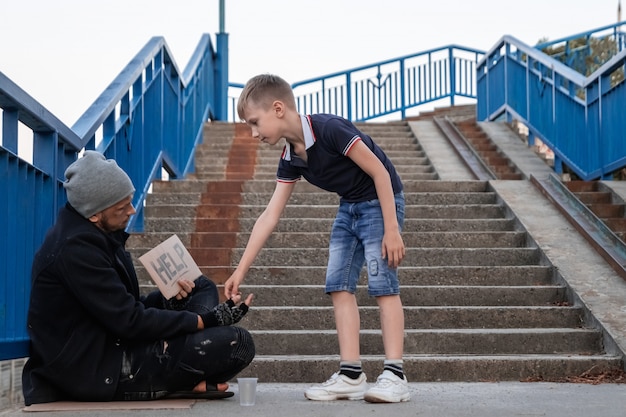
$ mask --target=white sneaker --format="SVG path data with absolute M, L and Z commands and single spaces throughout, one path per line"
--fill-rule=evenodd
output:
M 377 379 L 375 386 L 369 389 L 364 396 L 365 401 L 375 403 L 393 403 L 409 401 L 410 397 L 406 375 L 402 380 L 392 372 L 388 370 L 384 370 L 382 374 Z
M 352 379 L 337 372 L 332 375 L 330 379 L 320 385 L 312 387 L 306 390 L 305 397 L 310 400 L 325 401 L 329 401 L 346 399 L 351 400 L 362 400 L 367 387 L 366 375 L 362 372 L 358 379 Z

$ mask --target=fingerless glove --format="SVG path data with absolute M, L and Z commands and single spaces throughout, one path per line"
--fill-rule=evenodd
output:
M 217 305 L 210 311 L 199 315 L 203 321 L 205 328 L 219 326 L 227 326 L 239 322 L 248 311 L 249 307 L 244 303 L 242 303 L 238 306 L 230 299 L 225 302 Z

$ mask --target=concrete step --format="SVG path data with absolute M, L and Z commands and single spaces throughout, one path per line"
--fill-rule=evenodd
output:
M 405 334 L 405 350 L 407 355 L 503 355 L 576 354 L 581 351 L 596 352 L 601 349 L 598 331 L 590 329 L 522 329 L 406 329 Z M 316 355 L 321 357 L 327 355 L 335 355 L 339 349 L 335 330 L 291 330 L 287 331 L 273 330 L 252 330 L 258 355 Z M 360 349 L 363 355 L 375 355 L 383 350 L 381 330 L 363 330 L 360 334 Z
M 404 355 L 404 371 L 411 382 L 458 381 L 520 381 L 537 378 L 538 374 L 547 380 L 561 378 L 565 375 L 581 375 L 592 368 L 599 373 L 619 368 L 622 362 L 618 357 L 601 354 L 575 355 L 567 354 L 523 355 L 516 354 L 506 355 L 446 355 L 437 353 L 429 355 Z M 337 371 L 339 357 L 330 355 L 258 355 L 248 367 L 239 376 L 256 376 L 266 382 L 303 383 L 317 383 L 327 380 L 332 373 Z M 384 356 L 380 355 L 362 355 L 363 370 L 371 382 L 381 373 Z
M 486 232 L 477 232 L 407 232 L 403 233 L 403 239 L 406 246 L 415 248 L 438 247 L 488 248 L 493 247 L 521 247 L 526 245 L 527 235 L 520 231 Z M 329 237 L 328 233 L 289 232 L 291 233 L 273 234 L 265 244 L 265 248 L 317 248 L 328 249 Z M 225 237 L 223 233 L 204 233 L 195 235 L 196 241 L 195 246 L 200 247 L 212 248 L 220 245 L 223 237 Z M 249 239 L 250 233 L 238 233 L 236 247 L 244 247 Z
M 265 209 L 266 205 L 225 205 L 203 205 L 199 206 L 190 204 L 174 204 L 145 207 L 145 217 L 188 217 L 207 218 L 226 217 L 228 213 L 236 211 L 241 218 L 257 218 Z M 462 205 L 409 205 L 405 207 L 405 217 L 419 219 L 441 218 L 470 219 L 504 218 L 505 214 L 501 205 L 477 205 L 466 204 Z M 309 217 L 320 218 L 334 218 L 337 212 L 337 204 L 327 205 L 291 205 L 286 206 L 283 216 L 287 218 L 305 218 Z
M 456 329 L 461 328 L 470 329 L 524 328 L 579 328 L 584 313 L 581 307 L 563 306 L 410 306 L 404 305 L 405 327 L 409 329 Z M 242 327 L 257 330 L 304 330 L 335 329 L 335 324 L 332 306 L 255 306 L 241 323 Z M 359 306 L 361 329 L 380 329 L 379 311 L 377 306 Z
M 407 248 L 405 257 L 401 263 L 405 266 L 448 266 L 452 265 L 461 266 L 497 265 L 530 265 L 537 264 L 540 259 L 540 252 L 535 248 Z M 327 249 L 311 248 L 264 248 L 256 258 L 255 265 L 268 265 L 299 264 L 305 266 L 321 266 L 326 265 L 328 256 Z M 199 265 L 212 265 L 211 260 L 218 250 L 214 249 L 210 253 L 203 249 L 190 248 L 190 252 Z M 243 248 L 233 249 L 231 259 L 232 265 L 236 265 L 243 254 Z
M 423 153 L 414 155 L 412 155 L 413 152 L 409 150 L 403 151 L 398 150 L 397 156 L 389 156 L 396 168 L 403 167 L 410 170 L 417 169 L 424 171 L 432 171 L 433 169 L 429 164 L 428 160 Z M 275 172 L 280 155 L 267 155 L 261 154 L 258 158 L 258 165 L 255 167 L 257 172 Z M 210 166 L 210 159 L 202 159 L 203 165 Z M 398 172 L 403 172 L 402 168 L 398 169 Z
M 406 181 L 421 181 L 436 180 L 438 176 L 430 166 L 410 166 L 400 172 L 400 177 Z M 217 181 L 226 179 L 225 175 L 221 167 L 212 164 L 200 173 L 192 174 L 193 178 L 205 181 Z M 258 170 L 250 177 L 254 180 L 270 180 L 275 182 L 276 178 L 276 169 L 271 170 Z M 230 174 L 229 179 L 239 179 L 235 174 Z
M 419 248 L 434 247 L 480 248 L 501 247 L 521 247 L 526 245 L 527 235 L 522 231 L 485 232 L 407 232 L 403 233 L 403 239 L 406 246 Z M 272 234 L 264 246 L 268 248 L 317 248 L 328 249 L 329 233 L 290 232 L 292 233 Z M 177 234 L 183 243 L 187 246 L 191 245 L 208 250 L 226 247 L 231 248 L 232 242 L 232 233 L 224 232 L 214 233 L 193 233 L 193 242 L 190 233 Z M 149 250 L 171 236 L 171 233 L 141 234 L 141 241 L 137 238 L 132 240 L 133 251 Z M 244 247 L 249 239 L 250 233 L 236 233 L 236 247 Z
M 521 265 L 519 266 L 471 266 L 400 267 L 399 272 L 402 277 L 402 285 L 448 285 L 491 286 L 502 285 L 507 286 L 550 285 L 554 279 L 554 272 L 551 266 L 531 265 Z M 323 283 L 326 272 L 326 266 L 293 266 L 275 265 L 271 266 L 253 265 L 247 275 L 243 288 L 254 285 L 309 285 L 313 283 Z M 229 265 L 223 266 L 201 266 L 202 272 L 218 283 L 223 282 L 229 277 L 234 268 Z M 141 250 L 133 253 L 137 273 L 141 284 L 146 288 L 154 288 L 154 285 L 136 258 L 146 252 Z M 366 279 L 365 272 L 362 272 L 362 283 Z
M 190 232 L 197 229 L 207 232 L 235 232 L 240 231 L 247 232 L 251 231 L 256 219 L 251 218 L 235 220 L 229 218 L 199 219 L 181 217 L 179 218 L 156 218 L 152 219 L 148 218 L 144 228 L 146 232 L 152 232 L 166 230 L 181 232 Z M 515 223 L 514 219 L 462 219 L 458 220 L 440 219 L 406 219 L 403 231 L 410 232 L 418 232 L 439 231 L 443 232 L 460 231 L 509 231 L 514 230 Z M 275 229 L 275 233 L 292 232 L 329 232 L 333 219 L 325 219 L 307 218 L 305 219 L 282 219 Z
M 408 267 L 403 265 L 398 268 L 402 285 L 467 285 L 476 286 L 480 285 L 493 286 L 499 285 L 512 286 L 537 285 L 548 285 L 554 281 L 554 272 L 553 267 L 542 265 L 494 266 L 460 266 Z M 264 285 L 272 284 L 281 285 L 285 284 L 304 285 L 318 282 L 323 284 L 326 271 L 326 267 L 294 266 L 289 265 L 277 266 L 263 266 L 255 265 L 249 271 L 244 285 Z M 224 273 L 218 268 L 208 268 L 204 270 L 210 275 L 217 275 Z M 365 271 L 361 276 L 365 278 Z
M 223 191 L 251 193 L 272 193 L 276 184 L 275 180 L 230 181 L 220 181 L 214 182 L 190 179 L 190 180 L 155 181 L 153 184 L 153 193 L 208 192 Z M 403 182 L 405 194 L 412 192 L 419 193 L 450 193 L 461 192 L 465 193 L 489 191 L 487 182 L 479 181 L 442 181 L 436 180 L 424 181 L 411 180 Z M 317 193 L 324 192 L 317 187 L 303 180 L 298 183 L 297 193 L 313 192 Z
M 412 285 L 403 285 L 401 290 L 403 303 L 410 306 L 507 306 L 550 306 L 567 304 L 566 289 L 562 286 L 555 285 L 535 286 L 506 286 L 502 285 L 494 286 L 446 285 L 434 286 Z M 269 306 L 322 306 L 327 307 L 331 305 L 330 297 L 324 293 L 323 276 L 321 276 L 319 285 L 246 285 L 246 292 L 255 294 L 254 307 Z M 366 286 L 360 286 L 357 295 L 358 304 L 364 306 L 376 306 L 375 298 L 368 295 Z M 367 280 L 365 276 L 362 281 L 365 285 Z
M 404 194 L 407 207 L 413 205 L 461 205 L 496 204 L 496 194 L 489 192 L 478 193 L 474 192 L 448 192 L 444 193 L 428 192 L 408 192 Z M 148 195 L 147 208 L 162 205 L 196 205 L 202 201 L 202 192 L 175 191 L 157 192 Z M 311 192 L 309 193 L 294 193 L 290 199 L 288 206 L 299 205 L 338 205 L 339 199 L 337 195 L 326 192 Z M 218 204 L 227 204 L 235 195 L 242 205 L 267 205 L 273 192 L 255 193 L 232 192 L 220 192 Z M 217 195 L 213 191 L 211 195 Z

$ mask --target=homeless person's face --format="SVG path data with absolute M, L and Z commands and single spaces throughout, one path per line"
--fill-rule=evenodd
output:
M 132 195 L 110 207 L 90 217 L 89 220 L 102 230 L 106 232 L 112 232 L 125 229 L 131 216 L 137 212 L 132 204 Z

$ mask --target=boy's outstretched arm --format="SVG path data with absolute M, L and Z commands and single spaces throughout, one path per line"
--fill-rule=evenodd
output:
M 224 293 L 227 299 L 239 294 L 239 287 L 243 281 L 245 276 L 256 257 L 275 228 L 292 193 L 296 182 L 289 183 L 277 182 L 274 192 L 266 208 L 256 221 L 241 259 L 237 267 L 233 273 L 224 284 Z
M 405 246 L 401 235 L 396 215 L 395 200 L 391 180 L 389 174 L 382 163 L 376 156 L 362 141 L 358 141 L 349 152 L 347 156 L 351 159 L 364 171 L 373 179 L 383 215 L 384 229 L 384 234 L 382 244 L 382 257 L 387 259 L 389 266 L 393 268 L 397 268 L 404 257 L 405 253 Z

